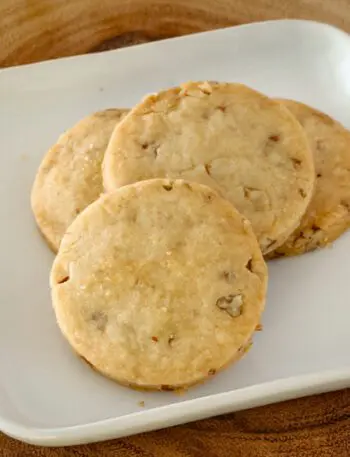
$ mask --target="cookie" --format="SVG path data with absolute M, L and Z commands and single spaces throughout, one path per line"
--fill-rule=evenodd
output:
M 350 132 L 337 122 L 328 116 L 310 107 L 298 102 L 287 100 L 283 100 L 282 102 L 298 120 L 305 130 L 314 156 L 316 176 L 315 190 L 310 204 L 299 226 L 282 246 L 270 254 L 270 258 L 281 256 L 290 256 L 304 253 L 326 245 L 335 240 L 350 227 Z
M 106 190 L 111 191 L 129 183 L 152 178 L 180 178 L 208 185 L 230 200 L 234 205 L 251 222 L 264 254 L 281 245 L 299 224 L 311 197 L 315 178 L 312 155 L 303 130 L 288 110 L 277 102 L 243 85 L 242 84 L 206 83 L 190 83 L 149 96 L 136 106 L 114 131 L 107 149 L 103 165 L 103 177 Z
M 258 324 L 264 307 L 267 279 L 267 269 L 251 226 L 228 202 L 207 186 L 180 180 L 155 179 L 126 186 L 112 193 L 103 195 L 76 218 L 63 239 L 50 276 L 53 304 L 60 329 L 75 351 L 98 371 L 122 384 L 137 388 L 163 390 L 181 389 L 204 380 L 241 356 Z
M 87 206 L 99 197 L 103 190 L 101 168 L 103 157 L 109 140 L 115 126 L 128 110 L 118 109 L 108 109 L 88 116 L 79 122 L 73 127 L 60 136 L 57 142 L 47 153 L 39 167 L 32 190 L 31 199 L 32 209 L 38 226 L 48 244 L 55 253 L 58 249 L 60 242 L 66 230 L 78 214 Z

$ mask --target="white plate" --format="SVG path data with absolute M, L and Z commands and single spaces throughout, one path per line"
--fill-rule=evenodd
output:
M 2 209 L 0 230 L 1 248 L 0 275 L 0 427 L 5 433 L 29 442 L 46 445 L 63 445 L 95 441 L 149 430 L 294 397 L 350 386 L 350 234 L 343 236 L 332 248 L 297 258 L 271 263 L 267 309 L 263 317 L 264 331 L 256 335 L 254 347 L 245 359 L 198 387 L 181 396 L 171 393 L 141 393 L 124 388 L 95 373 L 75 356 L 57 329 L 50 302 L 48 275 L 53 257 L 38 233 L 30 211 L 29 196 L 35 172 L 44 153 L 62 131 L 90 112 L 101 108 L 131 106 L 147 93 L 191 79 L 240 81 L 273 96 L 294 98 L 318 107 L 350 127 L 350 40 L 348 35 L 329 26 L 303 21 L 275 21 L 222 30 L 111 52 L 54 61 L 0 71 L 0 204 Z M 139 406 L 140 400 L 145 402 L 144 409 Z

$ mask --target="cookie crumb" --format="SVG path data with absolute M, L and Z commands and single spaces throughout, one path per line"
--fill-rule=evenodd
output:
M 145 407 L 145 401 L 139 401 L 138 404 L 140 407 Z
M 256 326 L 255 331 L 259 331 L 258 332 L 263 330 L 263 325 L 260 323 Z

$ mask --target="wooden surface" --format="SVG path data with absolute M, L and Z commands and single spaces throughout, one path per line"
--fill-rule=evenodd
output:
M 331 23 L 350 32 L 350 0 L 135 0 L 0 0 L 0 67 L 22 64 L 53 58 L 107 49 L 205 30 L 267 19 L 286 18 L 305 18 Z M 232 457 L 350 457 L 350 390 L 337 392 L 269 406 L 140 436 L 95 445 L 62 449 L 44 449 L 22 444 L 0 434 L 0 457 L 81 457 L 85 456 L 118 457 Z
M 350 0 L 0 0 L 0 66 L 6 66 L 87 52 L 109 39 L 119 37 L 119 43 L 131 42 L 136 39 L 146 40 L 183 34 L 255 21 L 280 18 L 307 18 L 331 23 L 350 31 Z

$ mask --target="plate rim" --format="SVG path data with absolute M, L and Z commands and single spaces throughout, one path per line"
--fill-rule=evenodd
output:
M 211 395 L 138 412 L 127 415 L 79 425 L 46 429 L 22 425 L 21 423 L 0 417 L 0 430 L 7 435 L 30 444 L 50 447 L 86 444 L 129 436 L 140 433 L 152 431 L 220 415 L 311 395 L 329 392 L 350 387 L 350 367 L 325 371 L 275 380 L 226 392 Z M 196 410 L 190 408 L 195 404 Z M 153 413 L 157 409 L 157 416 Z

